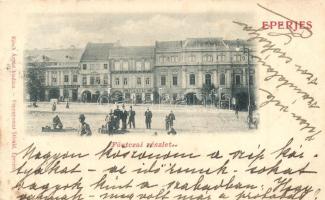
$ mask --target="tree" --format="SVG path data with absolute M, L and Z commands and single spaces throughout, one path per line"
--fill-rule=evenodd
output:
M 204 103 L 206 106 L 207 100 L 208 100 L 210 95 L 211 95 L 211 101 L 213 101 L 213 97 L 214 98 L 212 94 L 212 91 L 215 91 L 215 88 L 213 84 L 203 84 L 201 90 L 202 95 L 204 99 Z
M 43 90 L 41 82 L 39 78 L 39 71 L 35 69 L 28 69 L 27 72 L 27 90 L 30 97 L 30 101 L 35 101 L 38 99 L 40 99 L 42 88 Z

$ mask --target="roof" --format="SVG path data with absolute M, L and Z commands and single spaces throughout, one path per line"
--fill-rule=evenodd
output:
M 27 62 L 79 62 L 83 50 L 81 49 L 72 48 L 68 49 L 45 49 L 25 50 L 24 53 L 24 58 L 25 58 Z
M 184 48 L 219 48 L 225 48 L 226 46 L 222 38 L 189 38 L 184 41 Z
M 253 47 L 254 44 L 252 42 L 248 42 L 247 40 L 236 39 L 238 40 L 224 40 L 225 44 L 230 48 L 236 48 L 249 47 Z
M 81 61 L 89 61 L 108 60 L 109 52 L 111 48 L 112 48 L 114 44 L 112 43 L 88 43 L 85 48 L 85 50 L 81 57 Z
M 181 41 L 160 41 L 156 42 L 156 47 L 158 51 L 171 50 L 193 49 L 224 49 L 228 48 L 227 44 L 225 42 L 222 38 L 214 37 L 211 37 L 207 38 L 188 38 L 185 40 Z
M 156 47 L 158 50 L 162 50 L 169 49 L 177 50 L 182 48 L 182 43 L 184 42 L 180 41 L 157 41 L 156 43 Z
M 110 49 L 110 52 L 109 57 L 112 58 L 129 58 L 148 57 L 154 57 L 154 46 L 127 46 L 123 47 L 119 46 L 120 47 L 114 47 Z

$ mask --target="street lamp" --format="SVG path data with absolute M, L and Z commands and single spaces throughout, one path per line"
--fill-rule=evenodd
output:
M 242 48 L 243 54 L 247 54 L 247 65 L 248 73 L 247 80 L 248 88 L 247 86 L 248 100 L 248 113 L 250 120 L 252 116 L 251 104 L 251 100 L 250 87 L 250 49 L 244 46 Z M 236 51 L 240 51 L 240 47 L 239 49 L 237 46 Z
M 211 91 L 211 104 L 214 105 L 215 103 L 215 91 L 214 87 Z
M 251 102 L 250 86 L 250 49 L 245 47 L 243 47 L 243 51 L 245 55 L 247 52 L 247 57 L 248 73 L 247 80 L 248 84 L 247 82 L 248 86 L 247 88 L 248 92 L 248 113 L 250 118 L 252 117 Z
M 159 104 L 161 104 L 161 98 L 162 88 L 159 88 Z
M 220 110 L 221 106 L 221 87 L 219 87 L 218 90 L 218 100 L 219 102 L 218 101 L 219 107 Z
M 107 87 L 108 99 L 108 105 L 110 100 L 111 95 L 110 97 L 111 90 L 110 86 L 108 89 Z

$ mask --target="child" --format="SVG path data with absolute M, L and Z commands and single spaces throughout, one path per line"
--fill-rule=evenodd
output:
M 168 130 L 168 135 L 171 134 L 176 135 L 177 133 L 175 129 L 171 126 L 171 128 L 169 132 Z
M 80 132 L 81 136 L 85 135 L 90 136 L 92 134 L 89 124 L 88 125 L 85 121 L 85 117 L 84 114 L 80 114 L 79 118 L 80 124 L 81 122 L 81 127 Z

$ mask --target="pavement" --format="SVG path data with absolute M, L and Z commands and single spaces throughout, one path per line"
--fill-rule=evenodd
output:
M 130 129 L 128 134 L 137 133 L 166 133 L 165 128 L 165 116 L 168 115 L 171 110 L 174 112 L 176 119 L 174 122 L 174 127 L 178 134 L 192 134 L 204 132 L 207 133 L 219 133 L 237 131 L 249 131 L 246 121 L 247 116 L 247 112 L 239 112 L 238 119 L 233 110 L 221 109 L 212 106 L 184 105 L 156 105 L 146 104 L 144 105 L 132 105 L 133 109 L 136 113 L 136 117 L 135 121 L 136 125 L 136 129 Z M 42 134 L 54 134 L 52 133 L 41 133 L 41 127 L 46 126 L 52 126 L 52 119 L 55 115 L 59 115 L 64 126 L 64 127 L 75 128 L 79 128 L 79 122 L 78 118 L 81 113 L 85 114 L 87 123 L 89 124 L 92 130 L 93 134 L 97 134 L 97 130 L 104 124 L 106 115 L 112 110 L 116 108 L 116 105 L 112 104 L 99 105 L 94 103 L 77 103 L 71 102 L 68 110 L 65 106 L 65 103 L 59 103 L 55 112 L 52 112 L 52 104 L 49 102 L 40 102 L 36 108 L 26 104 L 25 120 L 26 130 L 28 134 L 33 134 L 37 135 Z M 144 113 L 148 107 L 153 113 L 152 124 L 152 129 L 146 129 Z M 63 134 L 76 134 L 76 132 L 66 132 Z M 130 105 L 125 104 L 127 111 Z

